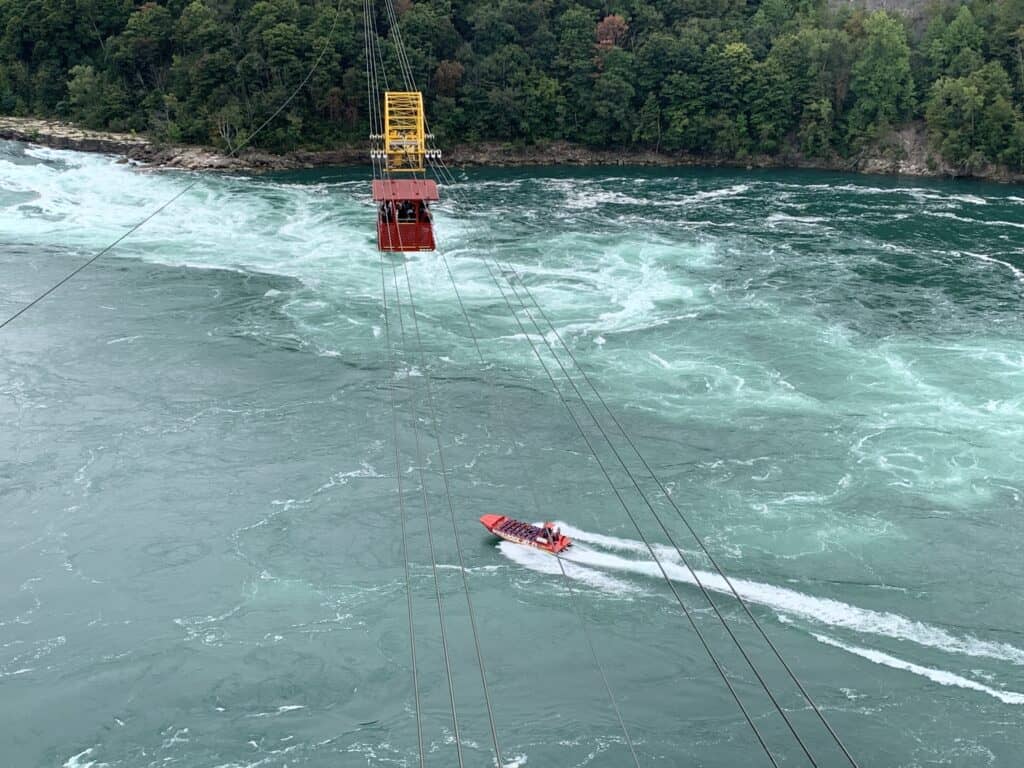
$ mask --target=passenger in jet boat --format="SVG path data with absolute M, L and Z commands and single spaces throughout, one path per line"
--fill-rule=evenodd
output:
M 542 542 L 554 545 L 561 537 L 560 530 L 551 523 L 545 523 L 542 529 L 541 538 Z

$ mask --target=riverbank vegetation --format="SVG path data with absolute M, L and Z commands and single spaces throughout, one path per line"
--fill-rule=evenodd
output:
M 525 144 L 564 139 L 594 148 L 650 149 L 733 160 L 792 152 L 808 158 L 846 157 L 884 145 L 893 132 L 910 121 L 925 120 L 931 145 L 947 164 L 967 173 L 993 163 L 1024 170 L 1024 0 L 974 0 L 964 3 L 935 2 L 921 19 L 832 7 L 822 0 L 394 0 L 402 35 L 440 143 L 504 140 Z M 340 14 L 327 54 L 307 87 L 254 143 L 275 151 L 362 143 L 368 131 L 361 2 L 327 0 L 0 0 L 0 114 L 62 117 L 92 128 L 144 131 L 164 140 L 235 147 L 286 98 L 328 40 L 337 7 Z M 376 27 L 386 52 L 393 34 L 380 2 Z

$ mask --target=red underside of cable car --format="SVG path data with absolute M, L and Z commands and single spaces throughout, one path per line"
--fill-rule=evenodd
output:
M 378 248 L 382 251 L 431 251 L 435 249 L 435 244 L 428 204 L 439 199 L 436 182 L 432 180 L 386 180 L 373 180 L 373 198 L 378 204 Z

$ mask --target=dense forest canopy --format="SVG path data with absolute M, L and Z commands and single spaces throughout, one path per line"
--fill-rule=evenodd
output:
M 497 139 L 530 143 L 561 138 L 597 147 L 645 148 L 737 158 L 797 149 L 809 157 L 848 155 L 878 144 L 908 120 L 925 119 L 932 143 L 947 161 L 967 170 L 993 162 L 1024 169 L 1024 0 L 974 0 L 964 3 L 935 2 L 919 23 L 898 16 L 831 7 L 825 0 L 394 0 L 401 30 L 419 87 L 425 91 L 433 130 L 442 143 Z M 0 0 L 0 114 L 62 116 L 90 127 L 146 131 L 167 140 L 234 146 L 282 102 L 327 42 L 337 8 L 341 14 L 326 56 L 305 90 L 255 142 L 268 149 L 319 148 L 362 141 L 368 133 L 362 4 L 351 0 L 233 0 Z M 377 2 L 380 43 L 398 77 L 387 15 Z

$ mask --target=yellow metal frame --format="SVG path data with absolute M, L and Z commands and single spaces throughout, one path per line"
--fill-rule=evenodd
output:
M 422 92 L 393 92 L 389 91 L 384 93 L 384 149 L 388 170 L 395 172 L 424 172 L 426 146 L 425 122 Z

